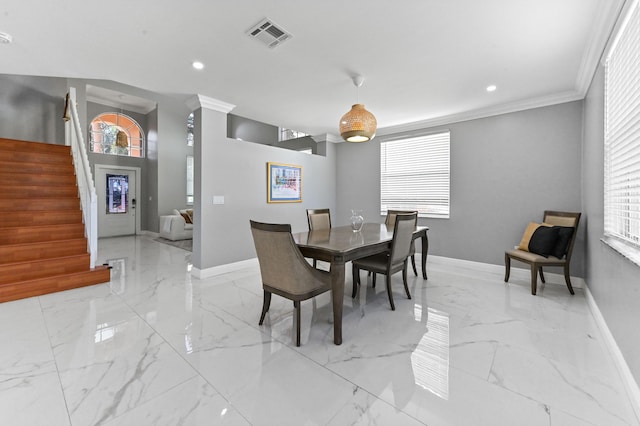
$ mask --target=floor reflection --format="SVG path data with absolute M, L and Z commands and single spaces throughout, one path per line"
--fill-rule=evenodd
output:
M 426 331 L 411 356 L 411 360 L 416 384 L 445 400 L 449 400 L 449 316 L 444 312 L 431 308 L 427 308 L 426 313 L 421 305 L 415 304 L 414 310 L 415 321 L 426 322 Z

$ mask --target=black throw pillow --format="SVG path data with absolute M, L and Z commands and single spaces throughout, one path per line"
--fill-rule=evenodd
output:
M 546 257 L 553 253 L 558 237 L 559 231 L 558 227 L 539 226 L 534 232 L 530 239 L 528 247 L 530 252 Z
M 573 227 L 554 226 L 553 228 L 558 228 L 558 237 L 555 246 L 550 254 L 559 259 L 562 259 L 565 255 L 570 241 L 573 235 L 574 229 Z

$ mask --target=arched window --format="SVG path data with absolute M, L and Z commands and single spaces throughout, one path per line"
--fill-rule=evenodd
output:
M 130 117 L 120 113 L 112 112 L 100 114 L 91 121 L 89 132 L 90 148 L 90 152 L 144 158 L 144 132 L 138 123 Z

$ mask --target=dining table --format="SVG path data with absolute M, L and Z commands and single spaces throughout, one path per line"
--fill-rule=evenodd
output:
M 333 321 L 334 327 L 334 345 L 342 345 L 342 323 L 345 280 L 345 263 L 354 260 L 389 250 L 393 238 L 394 226 L 376 223 L 364 223 L 360 231 L 354 231 L 351 226 L 343 226 L 326 229 L 294 233 L 292 235 L 295 242 L 305 257 L 323 261 L 330 263 L 330 274 L 332 294 Z M 428 246 L 428 239 L 427 232 L 429 228 L 425 226 L 416 226 L 413 236 L 414 240 L 421 239 L 422 246 L 421 255 L 421 262 L 423 279 L 427 280 L 426 265 Z

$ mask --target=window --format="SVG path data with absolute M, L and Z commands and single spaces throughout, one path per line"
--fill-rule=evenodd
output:
M 302 137 L 309 136 L 309 135 L 303 132 L 285 128 L 279 128 L 279 141 L 283 141 L 300 138 Z
M 638 47 L 640 38 L 640 10 L 636 2 L 632 7 L 609 52 L 605 65 L 605 142 L 604 229 L 605 235 L 622 241 L 640 250 L 640 51 Z
M 419 217 L 449 218 L 450 131 L 445 132 L 381 143 L 381 202 L 380 209 L 383 216 L 389 209 L 410 210 L 417 210 Z
M 194 201 L 194 156 L 187 156 L 187 172 L 186 181 L 187 189 L 186 187 L 187 201 L 187 205 L 193 205 Z
M 129 187 L 128 176 L 124 175 L 120 175 L 106 174 L 106 214 L 125 214 L 129 212 Z
M 195 117 L 193 112 L 188 115 L 187 120 L 187 145 L 189 146 L 193 146 L 194 144 L 194 139 Z
M 144 133 L 138 123 L 131 118 L 123 114 L 111 112 L 101 114 L 91 121 L 89 133 L 90 151 L 95 153 L 144 158 Z

